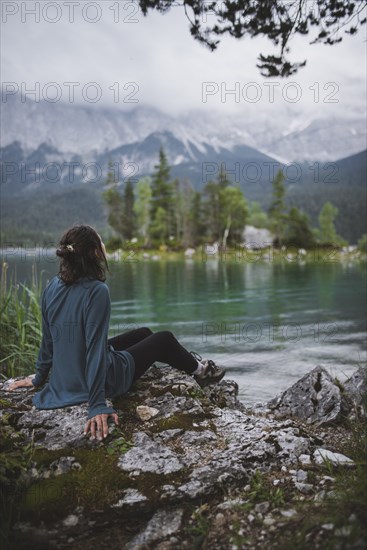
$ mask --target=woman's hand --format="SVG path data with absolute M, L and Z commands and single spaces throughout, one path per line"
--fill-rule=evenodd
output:
M 97 434 L 97 439 L 102 440 L 102 438 L 106 438 L 109 432 L 108 423 L 108 418 L 112 417 L 115 424 L 118 425 L 118 415 L 115 413 L 111 414 L 103 414 L 97 415 L 87 421 L 84 431 L 84 435 L 87 435 L 90 430 L 91 439 L 95 439 Z
M 16 381 L 9 385 L 5 390 L 12 391 L 18 388 L 25 387 L 30 387 L 34 388 L 34 384 L 33 386 L 32 381 L 34 375 L 32 375 L 25 378 Z

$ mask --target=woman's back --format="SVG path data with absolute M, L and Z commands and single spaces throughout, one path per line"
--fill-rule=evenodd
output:
M 108 413 L 113 411 L 105 402 L 105 390 L 109 380 L 114 374 L 113 363 L 117 353 L 110 350 L 107 342 L 110 313 L 110 299 L 108 286 L 102 281 L 85 277 L 70 285 L 66 285 L 59 277 L 55 275 L 46 287 L 42 296 L 42 312 L 43 338 L 36 366 L 37 374 L 33 384 L 38 386 L 44 383 L 50 370 L 49 382 L 42 391 L 34 395 L 34 404 L 39 408 L 56 408 L 88 401 L 90 406 L 90 417 L 96 414 Z M 122 359 L 120 351 L 118 359 Z

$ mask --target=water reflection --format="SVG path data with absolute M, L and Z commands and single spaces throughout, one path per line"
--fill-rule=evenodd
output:
M 110 263 L 112 274 L 107 280 L 112 300 L 111 335 L 140 326 L 148 326 L 155 330 L 171 329 L 186 347 L 223 364 L 228 368 L 228 376 L 239 382 L 242 401 L 251 402 L 268 399 L 318 364 L 322 364 L 342 379 L 353 371 L 358 363 L 366 360 L 366 264 L 321 263 L 317 264 L 225 262 L 212 258 L 205 262 L 192 259 L 179 261 L 147 261 Z M 30 281 L 32 261 L 28 258 L 24 261 L 14 259 L 9 262 L 9 273 L 16 267 L 18 281 Z M 58 271 L 58 261 L 37 261 L 37 270 L 44 270 L 44 282 Z

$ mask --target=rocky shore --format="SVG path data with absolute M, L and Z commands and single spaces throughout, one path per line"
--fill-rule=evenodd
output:
M 4 548 L 65 548 L 86 549 L 99 548 L 136 550 L 141 549 L 174 550 L 182 548 L 210 548 L 235 550 L 241 548 L 292 548 L 297 537 L 301 537 L 308 548 L 366 548 L 358 513 L 350 513 L 342 524 L 322 521 L 322 511 L 335 495 L 336 472 L 357 470 L 359 464 L 344 452 L 350 439 L 352 422 L 365 420 L 366 373 L 361 367 L 343 386 L 320 365 L 282 394 L 265 405 L 249 408 L 237 400 L 238 388 L 234 381 L 224 379 L 218 385 L 202 389 L 193 378 L 170 367 L 153 366 L 133 387 L 129 393 L 113 404 L 118 412 L 120 423 L 102 443 L 83 436 L 87 405 L 38 412 L 31 403 L 32 390 L 6 391 L 7 382 L 0 384 L 1 430 L 2 450 L 0 464 L 6 514 Z M 336 546 L 326 546 L 331 537 Z

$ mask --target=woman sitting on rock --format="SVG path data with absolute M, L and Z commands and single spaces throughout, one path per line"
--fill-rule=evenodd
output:
M 56 253 L 60 258 L 59 273 L 50 280 L 42 294 L 42 340 L 36 365 L 36 375 L 19 380 L 10 385 L 8 389 L 13 390 L 20 387 L 39 387 L 44 385 L 51 369 L 49 381 L 33 398 L 33 402 L 38 409 L 52 409 L 89 402 L 89 413 L 84 433 L 100 439 L 108 435 L 108 420 L 111 416 L 116 425 L 119 419 L 113 408 L 106 405 L 105 397 L 114 398 L 127 393 L 131 386 L 156 361 L 166 363 L 193 376 L 201 386 L 217 382 L 223 378 L 225 371 L 210 360 L 203 360 L 197 353 L 187 351 L 169 330 L 154 333 L 145 326 L 108 339 L 108 332 L 111 307 L 109 290 L 105 282 L 105 272 L 109 271 L 105 246 L 99 234 L 89 225 L 76 225 L 67 230 L 62 236 Z

